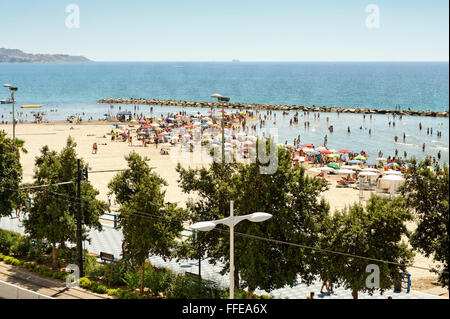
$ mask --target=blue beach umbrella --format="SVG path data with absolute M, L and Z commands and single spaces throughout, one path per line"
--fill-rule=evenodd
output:
M 352 160 L 347 163 L 354 164 L 359 164 L 363 162 L 359 160 Z
M 318 155 L 321 153 L 317 151 L 313 151 L 308 154 L 313 155 Z

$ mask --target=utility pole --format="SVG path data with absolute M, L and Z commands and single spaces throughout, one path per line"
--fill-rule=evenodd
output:
M 77 246 L 77 255 L 80 277 L 84 276 L 83 262 L 82 239 L 82 208 L 81 185 L 81 180 L 87 180 L 88 177 L 87 168 L 81 170 L 81 160 L 77 158 L 77 192 L 78 206 L 76 218 L 77 228 L 76 232 Z

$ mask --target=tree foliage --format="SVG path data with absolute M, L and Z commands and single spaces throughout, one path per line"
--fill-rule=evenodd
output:
M 323 280 L 329 280 L 338 285 L 342 285 L 347 289 L 351 289 L 354 298 L 358 298 L 358 292 L 367 292 L 372 295 L 377 288 L 368 286 L 366 281 L 370 273 L 366 271 L 366 267 L 372 263 L 379 267 L 379 288 L 381 292 L 392 287 L 400 278 L 401 272 L 405 271 L 413 256 L 406 243 L 402 240 L 409 236 L 405 222 L 412 220 L 412 215 L 402 207 L 401 198 L 397 198 L 392 201 L 373 195 L 367 202 L 365 208 L 361 203 L 356 203 L 349 207 L 337 212 L 323 223 L 328 226 L 321 241 L 321 248 L 335 251 L 346 254 L 391 262 L 399 264 L 387 263 L 344 255 L 325 252 L 318 252 L 314 254 L 318 259 L 317 265 L 321 265 L 322 269 L 319 273 L 323 276 Z
M 153 173 L 143 158 L 134 152 L 126 157 L 128 164 L 128 169 L 117 174 L 109 184 L 110 192 L 115 195 L 116 201 L 120 206 L 120 214 L 118 220 L 119 226 L 122 230 L 126 246 L 124 258 L 131 259 L 136 265 L 140 266 L 142 271 L 141 284 L 141 294 L 143 291 L 143 286 L 145 263 L 150 254 L 162 256 L 164 258 L 169 257 L 178 237 L 183 229 L 183 221 L 185 217 L 185 211 L 178 208 L 176 204 L 164 202 L 165 192 L 161 187 L 168 184 L 155 173 Z
M 180 165 L 176 168 L 180 176 L 179 184 L 185 193 L 196 193 L 198 199 L 189 202 L 188 207 L 192 213 L 192 222 L 221 219 L 229 216 L 230 200 L 234 201 L 234 216 L 250 214 L 254 212 L 265 212 L 273 215 L 272 219 L 259 223 L 244 221 L 235 226 L 235 277 L 237 282 L 240 275 L 242 286 L 249 287 L 249 298 L 255 288 L 270 290 L 293 284 L 300 272 L 304 281 L 311 281 L 310 262 L 301 248 L 242 236 L 238 233 L 296 243 L 313 244 L 317 238 L 317 225 L 324 215 L 328 214 L 329 207 L 326 203 L 317 199 L 322 191 L 326 189 L 326 185 L 323 181 L 307 177 L 303 168 L 292 167 L 290 153 L 280 147 L 278 151 L 278 168 L 274 174 L 260 174 L 260 163 L 258 159 L 255 163 L 213 163 L 209 168 L 193 169 L 184 169 Z M 227 226 L 217 226 L 224 231 L 212 231 L 200 234 L 199 239 L 201 246 L 212 263 L 223 262 L 222 274 L 229 270 L 229 235 Z
M 20 150 L 24 151 L 23 146 L 23 142 L 17 139 L 15 140 L 7 137 L 5 133 L 0 132 L 0 217 L 10 215 L 13 209 L 18 208 L 24 203 L 24 195 L 19 188 L 22 178 L 22 167 L 20 163 Z
M 449 245 L 449 169 L 447 165 L 441 170 L 438 165 L 433 171 L 429 167 L 431 164 L 429 159 L 418 163 L 414 160 L 412 160 L 409 171 L 405 176 L 406 180 L 404 184 L 399 189 L 405 200 L 406 207 L 418 217 L 418 225 L 411 237 L 411 243 L 414 248 L 426 256 L 433 256 L 434 260 L 441 263 L 442 267 L 436 270 L 440 273 L 440 280 L 444 285 L 448 285 Z
M 35 158 L 34 186 L 74 181 L 70 184 L 49 186 L 40 188 L 34 195 L 31 208 L 24 221 L 25 231 L 29 233 L 31 238 L 40 240 L 45 239 L 52 243 L 53 249 L 53 266 L 56 267 L 56 243 L 76 242 L 76 216 L 78 208 L 77 193 L 77 155 L 75 150 L 76 144 L 69 136 L 65 147 L 58 153 L 45 146 L 41 149 L 41 154 Z M 95 198 L 100 193 L 87 181 L 83 181 L 81 186 L 83 233 L 86 238 L 86 227 L 98 229 L 102 228 L 99 218 L 107 209 L 107 204 Z M 87 164 L 82 161 L 81 168 L 87 168 Z

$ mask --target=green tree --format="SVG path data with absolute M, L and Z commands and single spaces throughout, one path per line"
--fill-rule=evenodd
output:
M 401 198 L 397 198 L 392 201 L 373 195 L 367 202 L 365 208 L 362 204 L 357 203 L 336 213 L 325 223 L 329 228 L 321 240 L 321 248 L 328 249 L 342 253 L 374 259 L 392 262 L 388 263 L 374 261 L 347 255 L 334 254 L 330 252 L 315 252 L 315 257 L 322 255 L 322 263 L 316 263 L 322 265 L 323 269 L 320 273 L 324 273 L 327 277 L 322 279 L 332 279 L 338 286 L 342 285 L 347 289 L 351 289 L 353 298 L 358 299 L 358 292 L 367 292 L 372 295 L 377 287 L 368 287 L 366 281 L 370 273 L 365 271 L 368 264 L 376 264 L 379 268 L 379 285 L 378 289 L 382 292 L 392 287 L 392 285 L 400 280 L 401 272 L 406 271 L 406 265 L 410 263 L 414 255 L 408 248 L 407 243 L 401 238 L 409 235 L 405 222 L 412 220 L 412 215 L 402 207 Z
M 118 227 L 122 229 L 124 240 L 126 246 L 124 258 L 130 259 L 141 268 L 140 292 L 143 294 L 145 273 L 145 264 L 150 254 L 162 256 L 164 258 L 171 256 L 171 251 L 175 246 L 176 241 L 183 229 L 183 221 L 186 217 L 183 209 L 177 208 L 176 204 L 164 202 L 165 192 L 161 188 L 168 184 L 153 171 L 139 154 L 133 152 L 125 157 L 128 163 L 128 169 L 117 174 L 108 185 L 117 202 L 120 206 L 120 214 L 118 220 Z
M 405 200 L 406 207 L 418 217 L 418 225 L 411 237 L 411 245 L 418 251 L 422 253 L 427 257 L 432 256 L 434 260 L 442 264 L 441 268 L 435 269 L 440 275 L 440 280 L 443 286 L 448 285 L 449 266 L 449 169 L 446 165 L 442 170 L 438 165 L 433 171 L 429 167 L 431 164 L 430 160 L 426 160 L 419 163 L 413 158 L 408 172 L 405 176 L 405 182 L 399 189 Z
M 272 214 L 273 218 L 261 223 L 253 223 L 245 220 L 235 226 L 235 273 L 236 287 L 248 286 L 248 297 L 251 298 L 254 290 L 258 288 L 270 290 L 293 284 L 300 273 L 305 281 L 311 280 L 309 261 L 302 248 L 241 236 L 237 233 L 276 239 L 288 242 L 313 244 L 317 235 L 317 224 L 323 215 L 327 215 L 329 208 L 326 203 L 317 201 L 319 194 L 327 188 L 323 181 L 307 177 L 303 168 L 292 167 L 290 153 L 281 147 L 278 150 L 278 169 L 272 174 L 261 174 L 260 169 L 261 164 L 258 157 L 255 163 L 212 163 L 210 167 L 198 169 L 183 169 L 180 164 L 176 169 L 180 175 L 180 185 L 185 193 L 195 192 L 198 199 L 188 202 L 188 207 L 192 213 L 191 218 L 195 221 L 216 220 L 229 216 L 230 200 L 234 200 L 235 216 L 261 211 Z M 201 233 L 200 239 L 203 248 L 212 263 L 224 262 L 222 274 L 229 270 L 229 241 L 228 226 L 217 226 L 225 230 Z M 242 285 L 238 285 L 240 276 Z M 270 141 L 266 145 L 268 151 Z
M 23 148 L 24 142 L 17 139 L 14 141 L 6 136 L 6 133 L 0 132 L 0 217 L 10 215 L 13 209 L 18 208 L 24 203 L 24 194 L 20 189 L 20 185 L 22 178 L 22 167 L 20 163 L 20 151 L 26 152 L 27 151 Z
M 71 182 L 71 184 L 46 186 L 38 189 L 33 199 L 33 203 L 24 221 L 25 231 L 29 233 L 31 238 L 39 240 L 45 239 L 52 244 L 52 267 L 57 268 L 57 244 L 63 247 L 65 242 L 76 242 L 76 216 L 78 207 L 76 183 L 77 173 L 77 155 L 75 150 L 76 144 L 69 136 L 65 147 L 59 153 L 50 150 L 46 145 L 41 150 L 41 154 L 35 158 L 34 186 Z M 107 210 L 107 204 L 95 198 L 100 193 L 87 181 L 83 181 L 81 188 L 83 215 L 83 237 L 87 240 L 87 228 L 103 229 L 98 218 Z M 87 169 L 87 164 L 82 162 L 82 167 Z

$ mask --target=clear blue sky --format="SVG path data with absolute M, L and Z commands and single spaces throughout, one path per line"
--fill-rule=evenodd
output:
M 85 56 L 97 61 L 229 61 L 234 58 L 243 61 L 448 61 L 449 51 L 449 9 L 448 0 L 341 0 L 173 0 L 38 0 L 0 0 L 0 47 L 17 48 L 29 53 L 62 53 Z M 80 29 L 68 29 L 65 25 L 67 14 L 64 9 L 72 2 L 80 7 Z M 364 11 L 368 4 L 377 4 L 380 9 L 380 29 L 367 29 L 365 22 L 369 14 Z

